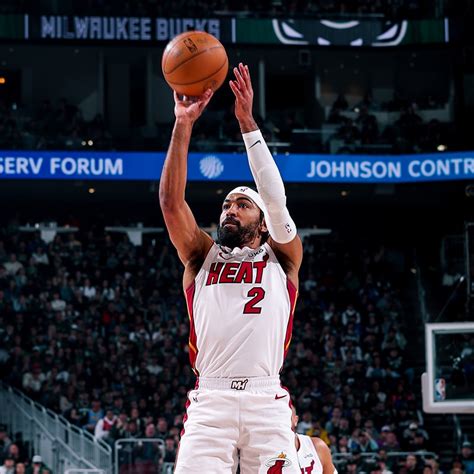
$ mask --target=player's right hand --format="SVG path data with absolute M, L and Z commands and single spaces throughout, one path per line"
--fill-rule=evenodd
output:
M 229 81 L 230 87 L 235 96 L 235 115 L 239 122 L 244 122 L 249 120 L 253 120 L 252 112 L 253 106 L 253 99 L 254 95 L 248 66 L 241 63 L 239 63 L 238 67 L 234 67 L 233 71 L 236 79 Z
M 174 111 L 176 120 L 189 122 L 191 125 L 200 117 L 213 95 L 213 91 L 209 89 L 201 96 L 192 98 L 184 96 L 179 96 L 175 90 L 174 95 L 175 106 Z

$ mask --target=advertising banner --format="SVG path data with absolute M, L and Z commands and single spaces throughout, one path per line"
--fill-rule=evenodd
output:
M 379 156 L 369 155 L 332 155 L 300 154 L 276 155 L 275 160 L 285 181 L 305 183 L 317 182 L 352 183 L 400 183 L 474 179 L 474 152 L 451 153 Z M 150 181 L 159 180 L 165 157 L 165 152 L 150 153 L 138 152 L 62 152 L 36 151 L 0 151 L 0 179 L 107 180 L 143 180 Z M 246 154 L 216 153 L 190 153 L 188 160 L 188 179 L 192 181 L 224 181 L 247 182 L 252 180 Z
M 278 18 L 249 18 L 219 17 L 205 18 L 129 17 L 43 15 L 39 16 L 25 15 L 0 15 L 0 39 L 22 40 L 63 44 L 70 42 L 101 42 L 110 43 L 119 42 L 164 44 L 180 33 L 191 30 L 203 30 L 212 34 L 225 44 L 285 45 L 323 47 L 341 46 L 352 47 L 391 47 L 408 45 L 441 44 L 459 40 L 462 28 L 461 23 L 446 19 L 389 21 L 381 19 L 328 20 L 315 18 L 292 19 Z

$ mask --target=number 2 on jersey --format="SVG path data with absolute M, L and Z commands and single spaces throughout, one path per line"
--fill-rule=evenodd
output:
M 250 289 L 247 295 L 247 297 L 253 298 L 246 303 L 244 309 L 243 314 L 260 314 L 262 309 L 261 307 L 255 306 L 262 301 L 265 296 L 265 290 L 260 287 L 255 287 Z

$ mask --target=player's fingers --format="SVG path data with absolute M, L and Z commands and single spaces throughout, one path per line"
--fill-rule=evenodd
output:
M 209 102 L 213 95 L 213 92 L 210 88 L 209 90 L 208 88 L 201 98 L 200 102 L 200 106 L 201 110 L 205 108 Z
M 174 89 L 173 91 L 173 95 L 175 103 L 181 102 L 180 101 L 180 99 L 178 94 Z
M 251 79 L 248 65 L 243 66 L 243 76 L 245 80 L 247 87 L 249 87 L 251 90 L 252 86 Z
M 249 79 L 249 75 L 248 71 L 247 66 L 242 63 L 239 63 L 239 71 L 244 81 L 247 86 L 249 85 L 248 81 Z
M 241 89 L 245 88 L 246 86 L 245 82 L 238 68 L 234 67 L 234 74 Z
M 229 85 L 233 93 L 237 96 L 239 93 L 240 95 L 240 90 L 238 88 L 235 84 L 233 80 L 230 80 L 229 83 Z
M 237 99 L 242 100 L 243 98 L 242 92 L 240 90 L 236 84 L 236 81 L 232 81 L 232 79 L 229 83 L 230 87 Z

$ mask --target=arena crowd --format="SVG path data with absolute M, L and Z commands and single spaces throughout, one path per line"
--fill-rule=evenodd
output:
M 188 361 L 188 321 L 181 285 L 181 268 L 175 253 L 164 236 L 146 240 L 142 246 L 133 246 L 126 236 L 118 237 L 93 229 L 57 237 L 47 245 L 38 234 L 23 235 L 14 224 L 2 229 L 0 240 L 0 358 L 2 379 L 35 400 L 65 417 L 70 422 L 113 445 L 120 438 L 162 438 L 166 449 L 153 454 L 152 464 L 174 461 L 182 423 L 187 391 L 195 384 L 195 378 Z M 297 432 L 321 437 L 330 447 L 340 472 L 400 473 L 411 472 L 440 472 L 435 457 L 424 454 L 433 448 L 428 434 L 423 428 L 419 396 L 411 388 L 415 373 L 406 363 L 408 315 L 403 310 L 403 296 L 398 288 L 401 260 L 394 267 L 383 247 L 359 250 L 348 247 L 342 238 L 305 238 L 305 253 L 300 282 L 300 296 L 295 317 L 293 342 L 282 374 L 283 383 L 289 388 L 300 417 Z M 18 464 L 25 460 L 21 440 L 11 439 L 5 429 L 0 432 L 0 452 L 5 464 L 19 450 Z M 397 457 L 389 454 L 402 451 L 418 453 L 414 456 Z

